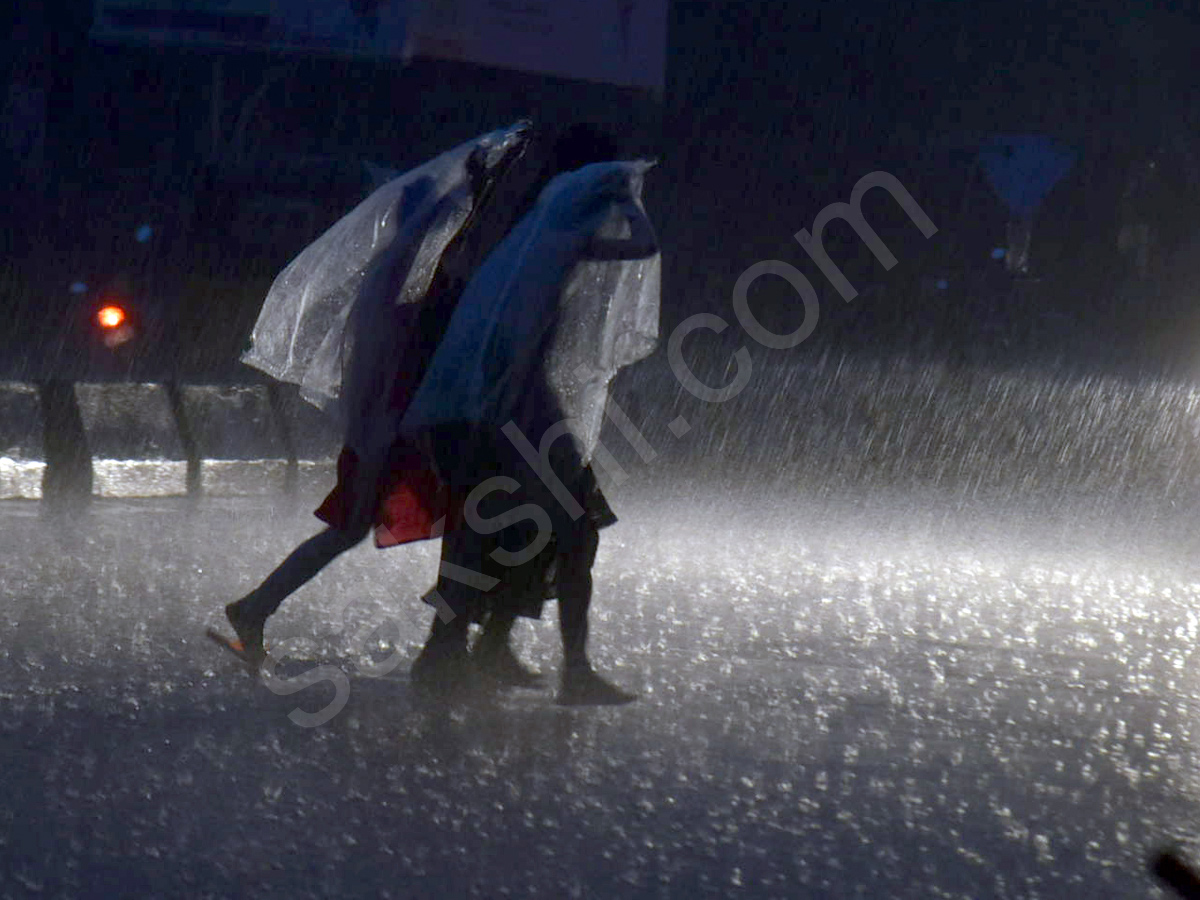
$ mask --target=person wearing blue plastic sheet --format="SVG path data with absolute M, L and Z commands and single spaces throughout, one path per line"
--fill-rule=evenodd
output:
M 648 162 L 608 162 L 588 165 L 552 179 L 533 209 L 501 243 L 470 282 L 402 422 L 401 431 L 428 449 L 440 474 L 463 504 L 460 524 L 443 537 L 443 564 L 437 586 L 427 597 L 438 607 L 427 641 L 412 670 L 416 681 L 441 685 L 465 675 L 469 623 L 486 623 L 474 656 L 484 662 L 492 652 L 507 653 L 508 633 L 518 615 L 538 616 L 544 598 L 558 596 L 563 655 L 559 703 L 614 705 L 634 698 L 596 674 L 587 657 L 588 615 L 599 529 L 615 521 L 588 465 L 596 448 L 610 383 L 617 370 L 650 354 L 657 340 L 659 258 L 656 239 L 639 197 Z
M 257 588 L 225 609 L 237 637 L 232 642 L 210 629 L 213 638 L 256 666 L 264 657 L 263 626 L 287 596 L 374 530 L 377 546 L 386 547 L 439 536 L 447 515 L 453 529 L 457 508 L 414 443 L 398 434 L 398 421 L 423 374 L 467 280 L 487 254 L 533 204 L 549 178 L 606 155 L 612 147 L 591 126 L 572 126 L 556 136 L 533 130 L 525 122 L 452 150 L 379 190 L 302 253 L 275 281 L 255 328 L 253 348 L 244 360 L 282 380 L 296 382 L 308 400 L 341 416 L 348 436 L 338 463 L 338 484 L 316 512 L 329 527 L 298 546 Z M 499 683 L 528 685 L 537 681 L 516 659 L 507 641 L 511 623 L 496 615 L 487 619 L 479 667 Z M 443 548 L 446 561 L 455 565 L 453 538 Z

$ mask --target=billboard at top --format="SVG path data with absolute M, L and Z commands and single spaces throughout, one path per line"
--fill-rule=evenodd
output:
M 409 38 L 409 52 L 416 56 L 459 60 L 478 64 L 661 91 L 664 84 L 667 0 L 425 0 L 415 3 Z
M 140 43 L 193 45 L 228 48 L 314 52 L 404 58 L 408 23 L 414 0 L 95 0 L 92 36 L 100 40 L 126 40 Z
M 667 0 L 96 0 L 92 34 L 96 39 L 250 49 L 345 54 L 385 59 L 442 59 L 661 91 L 664 82 Z

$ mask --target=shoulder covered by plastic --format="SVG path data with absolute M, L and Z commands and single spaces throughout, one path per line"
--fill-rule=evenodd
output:
M 652 164 L 638 161 L 593 164 L 557 177 L 544 189 L 535 207 L 493 252 L 469 284 L 404 421 L 404 430 L 411 434 L 440 423 L 458 420 L 501 427 L 512 419 L 524 431 L 536 423 L 521 421 L 523 400 L 536 391 L 557 407 L 540 412 L 567 421 L 584 459 L 589 461 L 597 445 L 611 380 L 620 369 L 650 355 L 658 343 L 661 259 L 641 199 L 643 177 Z M 597 241 L 616 242 L 637 238 L 640 229 L 650 240 L 640 259 L 589 259 L 589 250 Z M 536 446 L 542 436 L 526 433 Z
M 277 277 L 266 296 L 252 335 L 252 345 L 241 361 L 282 381 L 298 384 L 306 400 L 330 412 L 341 396 L 344 372 L 348 362 L 344 357 L 348 321 L 355 302 L 415 302 L 423 299 L 442 253 L 466 220 L 472 201 L 467 162 L 473 153 L 482 149 L 485 166 L 494 166 L 521 140 L 527 126 L 521 122 L 461 144 L 380 187 L 301 252 Z M 367 274 L 372 267 L 402 264 L 410 258 L 400 289 L 388 297 L 359 298 Z

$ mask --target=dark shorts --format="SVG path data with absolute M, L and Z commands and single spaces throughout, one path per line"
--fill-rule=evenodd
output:
M 558 597 L 558 575 L 563 557 L 594 550 L 593 533 L 618 521 L 589 467 L 583 464 L 568 439 L 557 441 L 550 458 L 550 478 L 543 478 L 504 435 L 488 436 L 458 428 L 442 430 L 434 441 L 440 468 L 455 496 L 466 498 L 461 525 L 443 536 L 442 569 L 434 590 L 457 613 L 466 613 L 474 622 L 499 609 L 537 619 L 546 600 Z M 425 595 L 426 602 L 437 604 L 432 590 Z

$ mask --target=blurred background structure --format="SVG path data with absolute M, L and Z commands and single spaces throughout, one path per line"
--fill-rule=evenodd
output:
M 1037 4 L 845 3 L 693 2 L 616 4 L 611 71 L 594 60 L 535 59 L 523 70 L 463 24 L 471 3 L 308 3 L 309 20 L 279 24 L 265 2 L 239 2 L 219 21 L 196 13 L 214 4 L 137 0 L 49 0 L 8 9 L 0 161 L 6 173 L 0 297 L 9 320 L 0 344 L 0 374 L 6 377 L 72 376 L 81 368 L 96 377 L 252 378 L 236 361 L 273 274 L 383 179 L 467 137 L 526 115 L 553 125 L 581 117 L 614 125 L 629 139 L 628 153 L 661 157 L 647 197 L 666 252 L 664 330 L 694 311 L 728 312 L 736 276 L 757 261 L 779 257 L 806 272 L 822 296 L 822 325 L 797 354 L 834 347 L 845 352 L 1142 370 L 1190 368 L 1200 348 L 1194 286 L 1200 267 L 1200 184 L 1191 19 L 1169 5 L 1112 1 L 1079 9 Z M 857 179 L 878 169 L 897 176 L 940 229 L 926 241 L 882 190 L 869 193 L 863 209 L 900 264 L 886 271 L 842 221 L 829 226 L 826 247 L 862 296 L 843 303 L 791 237 L 830 203 L 847 200 Z M 798 299 L 782 279 L 759 279 L 751 303 L 766 326 L 790 332 L 799 319 Z M 136 342 L 97 349 L 91 315 L 108 301 L 125 303 L 138 317 Z M 998 190 L 996 154 L 1020 146 L 1056 148 L 1057 170 L 1016 165 Z M 548 4 L 523 4 L 532 20 L 508 25 L 565 29 Z

